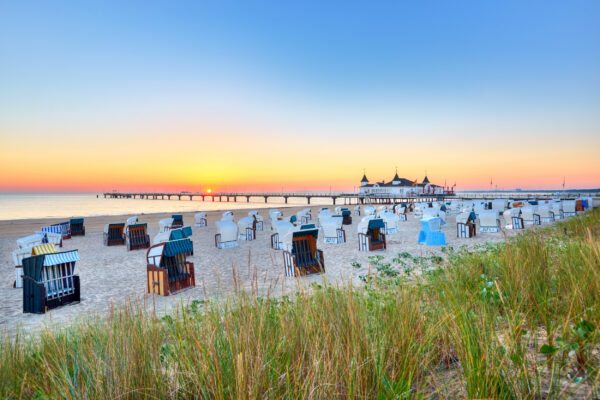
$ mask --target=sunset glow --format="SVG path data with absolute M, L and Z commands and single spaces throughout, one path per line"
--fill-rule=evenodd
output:
M 565 177 L 567 188 L 600 187 L 600 46 L 599 2 L 521 4 L 515 0 L 498 9 L 486 2 L 439 2 L 436 7 L 390 3 L 366 9 L 359 5 L 314 3 L 313 7 L 270 2 L 252 4 L 190 3 L 172 7 L 142 3 L 86 4 L 71 2 L 3 5 L 0 15 L 0 86 L 0 192 L 197 191 L 354 190 L 365 170 L 370 180 L 391 180 L 396 166 L 401 177 L 421 180 L 426 173 L 434 184 L 457 183 L 457 190 L 489 189 L 490 178 L 498 189 L 559 189 Z

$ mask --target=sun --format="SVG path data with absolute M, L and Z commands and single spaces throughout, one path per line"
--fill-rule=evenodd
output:
M 212 191 L 213 190 L 209 188 L 208 190 L 207 188 L 207 193 L 209 193 L 209 195 Z

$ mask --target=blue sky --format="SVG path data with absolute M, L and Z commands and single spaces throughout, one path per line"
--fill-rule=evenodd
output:
M 483 136 L 518 140 L 523 137 L 546 138 L 555 142 L 570 132 L 599 149 L 600 141 L 600 1 L 566 1 L 282 2 L 59 2 L 2 1 L 0 7 L 0 127 L 6 132 L 17 132 L 32 141 L 51 133 L 80 130 L 117 138 L 148 127 L 173 124 L 181 130 L 204 124 L 269 141 L 301 134 L 313 141 L 361 140 L 366 136 L 381 143 L 392 137 L 422 137 L 471 141 Z M 568 149 L 575 154 L 588 154 L 589 147 Z

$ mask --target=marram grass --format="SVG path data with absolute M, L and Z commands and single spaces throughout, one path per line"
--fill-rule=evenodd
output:
M 600 394 L 600 333 L 600 210 L 549 227 L 527 232 L 504 243 L 482 247 L 472 252 L 448 248 L 444 259 L 417 260 L 404 252 L 387 264 L 377 257 L 372 258 L 373 274 L 363 277 L 364 286 L 316 285 L 291 297 L 261 298 L 241 293 L 226 301 L 217 303 L 195 303 L 161 319 L 133 304 L 112 311 L 109 316 L 27 336 L 0 338 L 0 398 L 127 399 L 202 398 L 210 399 L 301 398 L 329 399 L 336 398 L 398 399 L 419 398 L 598 398 Z M 413 260 L 421 269 L 423 274 L 414 274 Z

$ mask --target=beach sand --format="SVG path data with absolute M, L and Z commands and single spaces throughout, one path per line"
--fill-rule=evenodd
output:
M 24 332 L 35 331 L 52 323 L 66 324 L 85 317 L 106 314 L 112 306 L 133 300 L 160 314 L 195 300 L 219 300 L 230 294 L 237 288 L 252 290 L 260 296 L 290 294 L 301 288 L 310 287 L 311 283 L 324 281 L 361 284 L 359 276 L 369 273 L 369 255 L 382 255 L 388 263 L 402 251 L 418 257 L 443 255 L 441 247 L 418 245 L 417 239 L 420 226 L 418 218 L 409 213 L 408 221 L 400 223 L 400 232 L 387 237 L 388 250 L 368 253 L 358 251 L 357 226 L 361 217 L 353 216 L 353 225 L 345 226 L 347 242 L 343 244 L 324 244 L 321 232 L 317 246 L 323 250 L 326 272 L 301 278 L 284 277 L 282 252 L 270 249 L 270 226 L 268 220 L 268 209 L 260 209 L 265 229 L 257 233 L 257 239 L 251 242 L 239 241 L 239 247 L 228 249 L 217 249 L 214 244 L 215 221 L 220 219 L 222 211 L 208 212 L 208 227 L 194 227 L 194 213 L 183 213 L 185 225 L 192 225 L 193 233 L 194 255 L 187 258 L 195 264 L 196 286 L 168 297 L 146 295 L 146 250 L 127 251 L 125 246 L 103 246 L 103 227 L 110 222 L 124 222 L 128 216 L 85 217 L 86 236 L 64 240 L 62 251 L 78 249 L 81 261 L 77 262 L 76 269 L 81 281 L 81 302 L 57 308 L 41 315 L 22 313 L 22 289 L 13 289 L 14 267 L 11 252 L 17 248 L 16 239 L 38 231 L 39 227 L 60 221 L 59 219 L 0 221 L 0 328 L 13 335 L 20 327 Z M 470 249 L 479 244 L 504 240 L 505 233 L 478 233 L 475 239 L 458 239 L 456 235 L 456 215 L 448 215 L 446 226 L 442 228 L 446 235 L 447 245 L 457 248 L 465 245 Z M 158 221 L 162 218 L 170 217 L 171 213 L 139 215 L 139 221 L 147 223 L 151 241 L 158 231 Z M 279 208 L 286 217 L 304 207 Z M 234 210 L 235 220 L 247 216 L 248 210 Z M 317 219 L 319 206 L 311 206 L 314 223 Z M 360 263 L 360 268 L 352 267 L 353 262 Z M 514 231 L 508 230 L 505 235 L 515 235 Z

